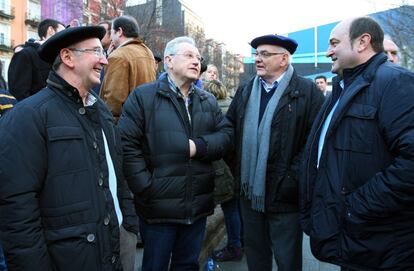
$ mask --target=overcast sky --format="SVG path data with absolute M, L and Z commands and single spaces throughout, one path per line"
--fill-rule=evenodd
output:
M 289 0 L 285 1 L 267 0 L 184 0 L 193 11 L 201 17 L 204 23 L 207 38 L 212 38 L 218 41 L 223 42 L 227 45 L 228 50 L 234 53 L 238 53 L 246 56 L 250 54 L 250 47 L 248 44 L 254 37 L 262 35 L 274 33 L 283 34 L 341 20 L 345 18 L 368 14 L 400 6 L 402 0 L 312 0 Z M 404 2 L 413 6 L 414 0 L 409 0 Z

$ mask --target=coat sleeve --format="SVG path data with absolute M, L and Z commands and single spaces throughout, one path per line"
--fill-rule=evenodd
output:
M 220 159 L 224 157 L 231 148 L 231 144 L 233 136 L 233 131 L 232 126 L 229 120 L 223 116 L 221 109 L 213 96 L 209 97 L 209 102 L 212 107 L 213 117 L 215 127 L 215 131 L 211 133 L 200 136 L 207 145 L 207 150 L 205 156 L 200 159 L 205 160 L 211 161 Z
M 414 204 L 414 91 L 414 74 L 407 72 L 399 74 L 401 75 L 388 83 L 382 83 L 378 84 L 384 91 L 379 105 L 377 114 L 378 118 L 378 126 L 383 135 L 383 139 L 386 143 L 388 150 L 394 157 L 393 161 L 389 166 L 378 172 L 362 186 L 346 197 L 346 203 L 348 208 L 348 215 L 356 214 L 357 218 L 365 220 L 382 218 L 406 209 Z
M 13 55 L 9 68 L 8 73 L 8 81 L 10 93 L 19 101 L 30 96 L 30 93 L 32 85 L 32 74 L 33 64 L 31 58 L 26 50 L 28 49 L 23 49 L 23 50 Z
M 119 120 L 118 125 L 121 135 L 124 157 L 124 161 L 123 165 L 125 177 L 131 190 L 134 195 L 142 195 L 145 190 L 151 187 L 152 178 L 151 177 L 151 173 L 148 169 L 143 154 L 143 143 L 145 130 L 144 129 L 144 109 L 142 103 L 139 99 L 136 94 L 139 88 L 130 95 L 123 108 L 123 112 L 121 117 Z
M 39 196 L 42 190 L 43 181 L 47 173 L 47 150 L 43 130 L 39 126 L 42 122 L 35 111 L 29 108 L 20 107 L 12 110 L 1 119 L 0 125 L 0 222 L 1 242 L 3 246 L 9 270 L 52 270 L 51 261 L 47 250 L 46 241 L 42 229 L 39 206 Z
M 290 165 L 290 172 L 293 176 L 292 177 L 297 180 L 299 178 L 302 165 L 303 157 L 306 141 L 309 135 L 314 121 L 321 107 L 325 100 L 325 98 L 321 91 L 317 87 L 313 82 L 310 82 L 310 86 L 305 86 L 305 92 L 309 92 L 310 97 L 307 110 L 307 118 L 305 122 L 306 127 L 305 128 L 305 134 L 304 138 L 303 145 L 300 151 L 296 156 L 292 158 L 292 161 Z

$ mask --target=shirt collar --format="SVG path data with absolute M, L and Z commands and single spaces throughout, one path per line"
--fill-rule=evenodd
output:
M 88 92 L 85 100 L 85 106 L 92 106 L 97 100 L 97 98 L 92 95 L 92 94 Z
M 271 85 L 267 84 L 267 83 L 263 78 L 259 77 L 260 81 L 264 88 L 266 92 L 270 92 L 276 85 L 276 88 L 278 84 L 283 78 L 286 73 L 286 71 L 282 73 Z
M 168 74 L 167 75 L 167 76 L 169 84 L 170 89 L 176 94 L 180 97 L 184 98 L 184 96 L 179 88 L 177 87 Z M 194 89 L 194 84 L 191 84 L 188 94 L 188 98 L 192 93 L 193 95 Z

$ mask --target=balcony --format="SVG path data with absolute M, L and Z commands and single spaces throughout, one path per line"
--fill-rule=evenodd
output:
M 7 52 L 13 52 L 13 41 L 9 39 L 3 38 L 1 35 L 0 37 L 0 51 Z
M 11 20 L 15 18 L 14 13 L 14 8 L 8 5 L 2 4 L 0 4 L 0 17 Z
M 36 14 L 32 14 L 31 12 L 26 12 L 26 16 L 25 21 L 26 24 L 32 26 L 33 28 L 37 28 L 40 22 L 40 15 Z

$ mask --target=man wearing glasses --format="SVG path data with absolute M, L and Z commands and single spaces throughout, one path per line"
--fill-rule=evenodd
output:
M 107 104 L 113 115 L 115 120 L 117 121 L 121 113 L 122 106 L 126 100 L 131 91 L 142 84 L 150 82 L 156 79 L 154 56 L 150 49 L 138 37 L 139 27 L 137 21 L 131 16 L 124 15 L 117 18 L 113 21 L 111 32 L 112 46 L 115 50 L 108 56 L 108 64 L 106 68 L 104 78 L 100 92 L 100 96 Z
M 298 189 L 298 171 L 301 161 L 301 155 L 309 130 L 323 100 L 323 96 L 314 83 L 297 75 L 291 64 L 291 56 L 298 46 L 295 40 L 279 35 L 267 35 L 252 39 L 251 46 L 256 49 L 255 60 L 257 74 L 247 85 L 239 87 L 227 113 L 227 117 L 233 124 L 235 136 L 235 158 L 233 162 L 235 178 L 240 183 L 241 207 L 244 230 L 244 245 L 249 271 L 272 271 L 272 256 L 273 254 L 279 271 L 302 270 L 302 233 L 299 226 Z
M 230 146 L 232 130 L 223 116 L 214 96 L 194 86 L 200 75 L 201 57 L 193 39 L 188 37 L 178 37 L 167 43 L 164 53 L 164 66 L 166 71 L 157 81 L 143 85 L 134 90 L 128 98 L 118 123 L 122 138 L 124 157 L 124 173 L 134 197 L 136 210 L 140 218 L 140 231 L 145 241 L 142 267 L 142 271 L 157 270 L 199 270 L 198 259 L 204 235 L 207 216 L 213 213 L 214 205 L 213 199 L 214 181 L 214 173 L 211 162 L 221 158 Z
M 126 184 L 122 172 L 122 151 L 120 147 L 120 138 L 113 123 L 111 114 L 104 103 L 91 90 L 92 86 L 100 83 L 100 72 L 107 63 L 100 40 L 105 34 L 104 28 L 96 26 L 66 28 L 47 40 L 39 49 L 40 58 L 53 66 L 47 81 L 47 86 L 37 93 L 19 103 L 9 112 L 3 116 L 0 122 L 0 173 L 0 231 L 9 270 L 122 270 L 119 254 L 119 228 L 126 214 L 121 213 L 122 203 L 119 199 L 130 197 L 123 188 Z

